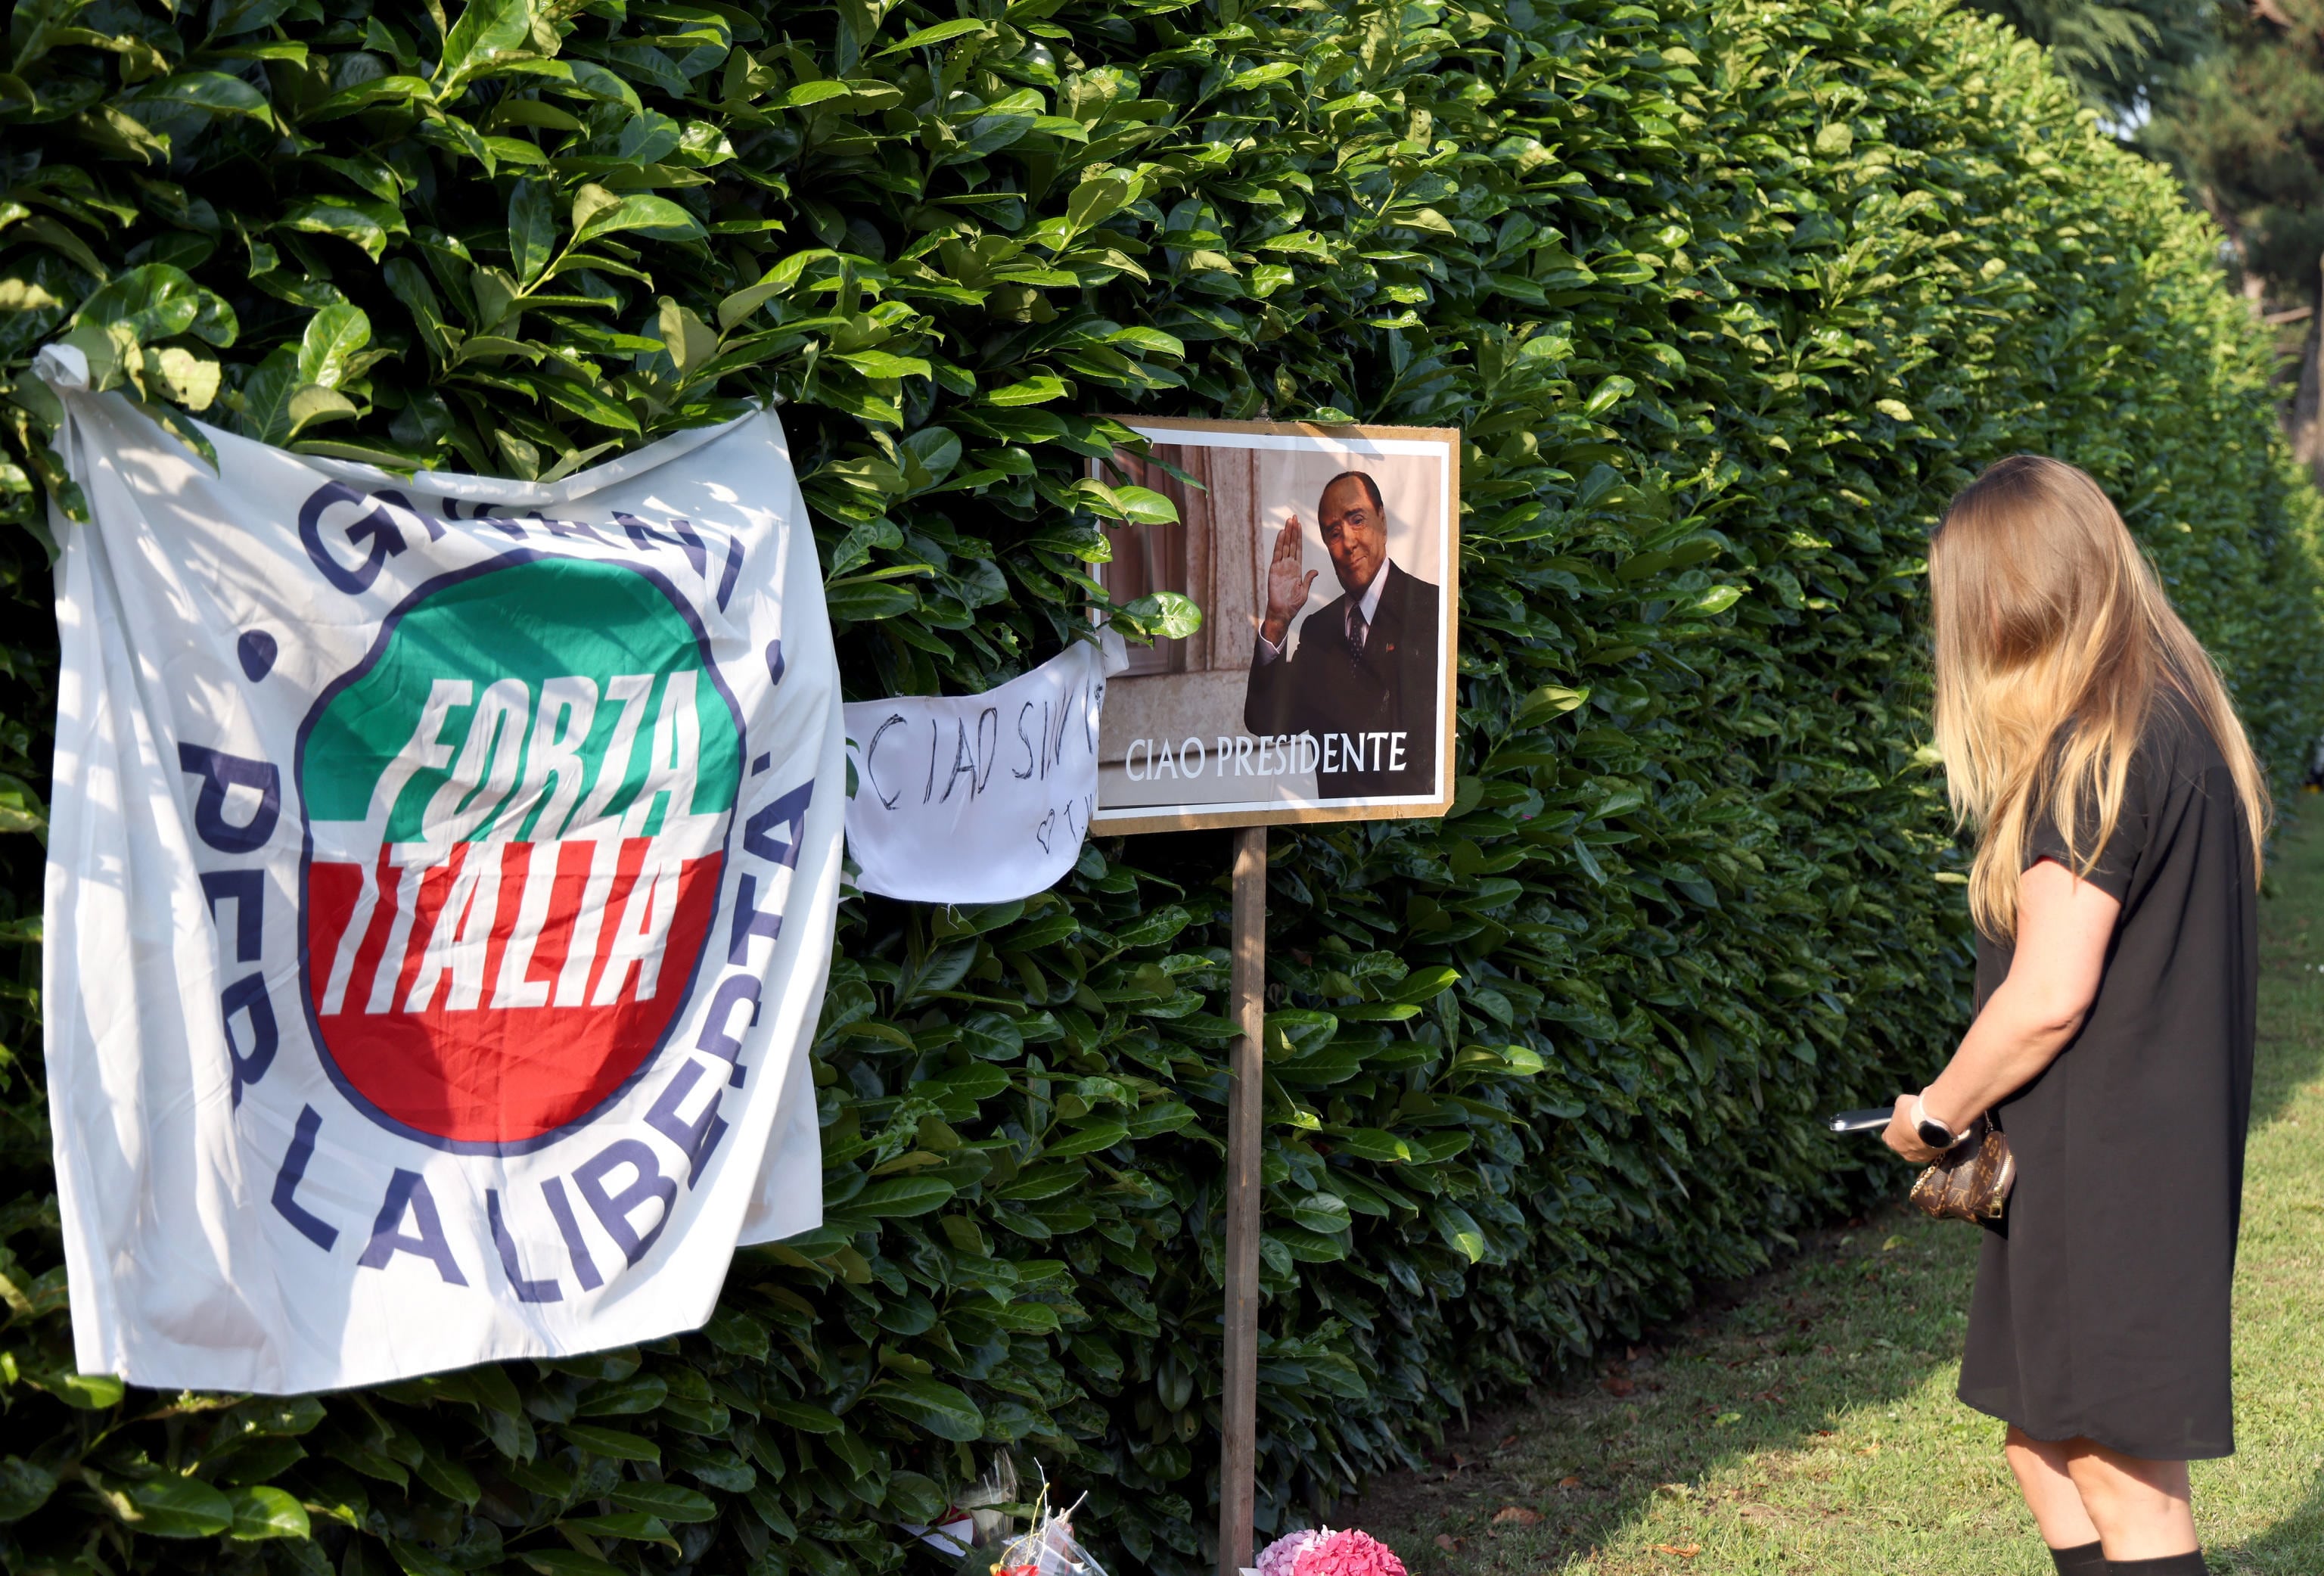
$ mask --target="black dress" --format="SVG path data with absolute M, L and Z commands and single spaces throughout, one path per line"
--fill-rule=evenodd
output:
M 2255 1041 L 2256 899 L 2246 822 L 2227 764 L 2186 702 L 2165 691 L 2133 760 L 2118 827 L 2089 880 L 2122 903 L 2097 996 L 2080 1033 L 2047 1070 L 1998 1108 L 2019 1167 L 2005 1220 L 1987 1230 L 1976 1286 L 1958 1395 L 1969 1406 L 2015 1424 L 2038 1441 L 2087 1438 L 2132 1456 L 2158 1460 L 2208 1459 L 2233 1452 L 2229 1309 Z M 1980 939 L 1976 978 L 1979 1008 L 2008 972 L 2012 946 Z M 2043 822 L 2030 837 L 2026 864 L 2066 853 L 2053 825 Z

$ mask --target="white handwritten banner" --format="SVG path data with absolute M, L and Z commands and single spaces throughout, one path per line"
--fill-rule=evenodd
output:
M 41 363 L 69 413 L 63 450 L 92 518 L 57 528 L 62 664 L 46 909 L 44 1018 L 78 1363 L 151 1387 L 290 1393 L 376 1382 L 494 1359 L 567 1353 L 665 1336 L 708 1317 L 735 1245 L 820 1223 L 820 1158 L 807 1056 L 832 944 L 845 786 L 835 669 L 812 539 L 780 426 L 771 412 L 683 434 L 553 484 L 385 472 L 273 449 L 213 429 L 217 473 L 115 396 L 88 394 L 78 354 L 51 348 Z
M 1037 669 L 984 694 L 958 697 L 910 697 L 849 704 L 844 708 L 855 783 L 846 811 L 846 840 L 861 890 L 908 900 L 948 903 L 999 902 L 1026 897 L 1053 886 L 1076 862 L 1094 805 L 1099 723 L 1109 677 L 1127 664 L 1120 636 L 1106 629 L 1096 644 L 1080 641 Z

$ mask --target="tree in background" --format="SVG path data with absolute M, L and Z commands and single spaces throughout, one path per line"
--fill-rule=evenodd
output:
M 1994 14 L 2052 51 L 2054 64 L 2075 84 L 2084 98 L 2118 129 L 2133 128 L 2147 115 L 2167 86 L 2209 54 L 2217 45 L 2219 0 L 2128 0 L 2119 5 L 2099 0 L 1971 0 L 1976 8 Z
M 2324 375 L 2319 375 L 2319 259 L 2324 259 L 2324 0 L 2258 0 L 2224 19 L 2219 49 L 2185 73 L 2163 98 L 2144 139 L 2176 162 L 2200 200 L 2227 234 L 2231 266 L 2240 273 L 2246 296 L 2278 323 L 2306 322 L 2300 350 L 2300 375 L 2288 421 L 2295 454 L 2324 477 L 2324 428 L 2318 420 Z

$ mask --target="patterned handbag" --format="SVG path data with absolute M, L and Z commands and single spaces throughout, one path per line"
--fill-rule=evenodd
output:
M 1921 1175 L 1912 1189 L 1911 1201 L 1931 1217 L 1978 1222 L 2001 1219 L 2015 1179 L 2015 1161 L 2006 1133 L 1982 1115 L 1950 1149 Z

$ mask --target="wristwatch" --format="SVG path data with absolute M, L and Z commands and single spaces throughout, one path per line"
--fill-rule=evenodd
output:
M 1922 1095 L 1915 1095 L 1913 1108 L 1913 1120 L 1919 1136 L 1923 1143 L 1941 1153 L 1948 1152 L 1960 1142 L 1965 1134 L 1957 1133 L 1944 1123 L 1927 1114 Z

